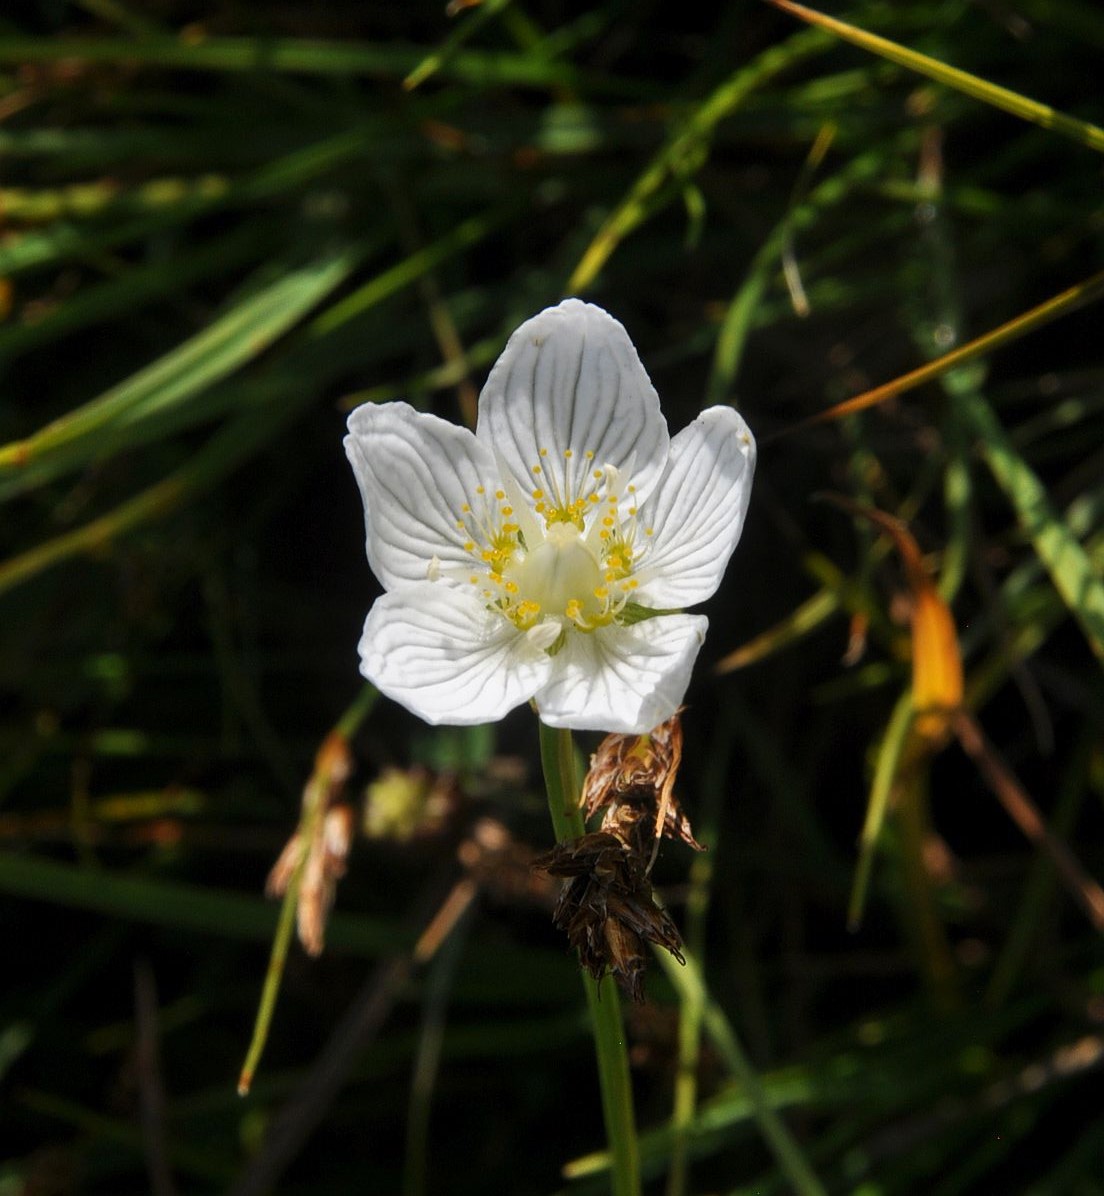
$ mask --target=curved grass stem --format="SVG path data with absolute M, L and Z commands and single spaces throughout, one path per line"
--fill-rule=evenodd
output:
M 608 972 L 599 982 L 584 971 L 583 978 L 596 1050 L 604 1118 L 612 1168 L 612 1191 L 615 1196 L 640 1196 L 641 1188 L 639 1157 L 630 1073 L 618 991 Z M 585 834 L 585 826 L 579 804 L 580 789 L 574 746 L 570 730 L 550 728 L 540 723 L 541 756 L 551 817 L 558 842 Z

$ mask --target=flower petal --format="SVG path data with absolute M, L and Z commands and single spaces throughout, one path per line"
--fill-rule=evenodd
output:
M 368 614 L 359 646 L 362 674 L 384 693 L 430 724 L 472 725 L 501 719 L 510 710 L 528 700 L 546 682 L 552 667 L 552 658 L 525 635 L 463 590 L 423 583 L 390 591 L 377 600 Z
M 637 574 L 639 602 L 657 608 L 682 608 L 707 600 L 718 587 L 730 557 L 740 537 L 749 500 L 756 459 L 755 441 L 742 417 L 730 407 L 712 407 L 673 439 L 668 467 L 649 501 L 640 510 L 639 527 L 655 529 Z
M 655 617 L 629 627 L 610 626 L 590 634 L 569 633 L 560 652 L 552 660 L 552 677 L 535 696 L 541 720 L 550 726 L 623 733 L 644 733 L 673 715 L 682 701 L 696 657 L 704 639 L 707 621 L 703 616 L 679 615 Z
M 463 546 L 470 536 L 459 527 L 465 505 L 477 512 L 489 501 L 477 491 L 480 486 L 493 495 L 497 482 L 497 471 L 493 456 L 469 431 L 432 415 L 420 413 L 406 403 L 364 404 L 350 414 L 344 446 L 358 483 L 365 508 L 367 556 L 372 569 L 385 588 L 424 580 L 434 557 L 443 565 L 469 567 L 473 559 Z
M 570 298 L 528 320 L 515 331 L 493 369 L 480 396 L 476 435 L 497 452 L 526 494 L 541 487 L 551 503 L 582 497 L 594 488 L 593 471 L 608 464 L 631 472 L 639 501 L 651 491 L 665 464 L 670 440 L 657 395 L 623 326 L 599 307 Z

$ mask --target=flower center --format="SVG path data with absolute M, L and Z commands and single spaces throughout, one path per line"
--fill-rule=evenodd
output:
M 639 565 L 644 541 L 653 534 L 651 528 L 638 529 L 635 490 L 612 465 L 595 468 L 593 451 L 574 456 L 569 449 L 563 453 L 563 471 L 556 472 L 549 466 L 550 454 L 542 448 L 539 462 L 532 470 L 537 486 L 516 501 L 532 500 L 530 509 L 542 526 L 523 532 L 505 490 L 477 487 L 478 510 L 465 503 L 455 526 L 466 537 L 463 544 L 476 566 L 467 580 L 478 589 L 486 603 L 525 632 L 542 624 L 551 638 L 571 627 L 587 633 L 619 620 L 638 584 L 633 575 Z
M 519 600 L 535 607 L 545 616 L 564 616 L 582 627 L 599 625 L 603 615 L 600 593 L 603 589 L 601 566 L 572 522 L 555 522 L 547 528 L 545 541 L 504 572 L 505 585 L 516 584 Z

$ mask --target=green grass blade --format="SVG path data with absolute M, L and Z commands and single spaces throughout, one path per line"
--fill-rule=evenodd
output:
M 111 917 L 237 939 L 264 942 L 271 941 L 278 914 L 272 904 L 261 898 L 200 886 L 98 870 L 93 873 L 85 868 L 29 856 L 0 853 L 0 890 L 10 896 L 95 912 Z M 407 945 L 410 938 L 386 923 L 364 916 L 334 915 L 328 929 L 328 939 L 333 948 L 372 958 Z
M 1071 613 L 1075 616 L 1098 659 L 1104 662 L 1104 579 L 1065 521 L 1054 510 L 1045 487 L 1037 475 L 1018 452 L 988 403 L 977 391 L 962 395 L 959 400 L 990 469 L 1016 512 L 1019 521 Z
M 738 70 L 695 110 L 634 183 L 626 196 L 605 221 L 582 256 L 567 284 L 568 294 L 576 294 L 588 287 L 620 243 L 652 214 L 657 197 L 672 181 L 687 179 L 704 162 L 714 129 L 756 90 L 790 67 L 823 50 L 830 44 L 822 33 L 814 30 L 795 35 L 779 46 L 770 47 L 749 64 Z
M 899 771 L 913 717 L 911 693 L 906 691 L 898 700 L 890 717 L 878 754 L 874 777 L 864 823 L 860 837 L 859 855 L 848 910 L 848 927 L 853 931 L 858 929 L 862 918 L 874 854 L 888 808 L 894 782 Z
M 410 91 L 441 70 L 457 53 L 459 49 L 483 25 L 509 5 L 512 0 L 483 0 L 474 14 L 459 23 L 444 41 L 423 59 L 403 80 L 404 89 Z
M 107 426 L 152 415 L 187 401 L 261 354 L 347 277 L 356 259 L 345 249 L 287 274 L 267 288 L 240 303 L 207 328 L 113 389 L 53 422 L 29 438 L 0 448 L 0 494 L 23 490 L 101 455 L 99 435 Z
M 1104 129 L 1061 113 L 1051 107 L 896 43 L 788 0 L 767 0 L 774 6 L 863 49 L 1024 120 L 1054 131 L 1099 152 L 1104 152 Z
M 0 62 L 15 63 L 74 61 L 89 63 L 120 63 L 208 72 L 265 72 L 405 79 L 427 59 L 426 49 L 417 45 L 271 37 L 209 37 L 191 44 L 178 38 L 40 38 L 9 36 L 0 38 Z M 499 86 L 562 87 L 627 93 L 641 90 L 622 81 L 615 83 L 600 75 L 577 70 L 569 64 L 522 53 L 466 50 L 458 50 L 444 58 L 437 69 L 444 77 L 478 87 Z

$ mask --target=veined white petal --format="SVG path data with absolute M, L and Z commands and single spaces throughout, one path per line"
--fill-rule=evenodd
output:
M 550 726 L 623 733 L 643 733 L 673 715 L 681 703 L 708 624 L 705 617 L 682 614 L 652 618 L 628 627 L 612 625 L 590 634 L 569 633 L 561 650 L 552 659 L 552 677 L 535 695 L 541 720 Z
M 546 652 L 528 642 L 526 635 L 465 591 L 424 583 L 390 591 L 377 600 L 368 614 L 359 646 L 362 674 L 384 693 L 430 724 L 472 725 L 501 719 L 510 710 L 528 700 L 548 679 L 553 662 Z
M 367 558 L 375 574 L 386 588 L 426 580 L 430 568 L 470 567 L 473 558 L 463 547 L 471 536 L 457 525 L 465 521 L 464 506 L 477 513 L 484 510 L 497 485 L 497 472 L 493 456 L 468 430 L 429 414 L 420 413 L 404 402 L 365 404 L 352 411 L 344 444 L 365 505 Z
M 716 591 L 730 557 L 740 537 L 749 500 L 756 459 L 755 441 L 742 417 L 730 407 L 712 407 L 673 438 L 668 466 L 650 500 L 641 508 L 638 524 L 641 533 L 651 527 L 652 536 L 639 535 L 648 547 L 636 575 L 639 585 L 637 601 L 655 608 L 682 608 L 704 601 Z
M 608 464 L 621 469 L 632 466 L 632 481 L 640 501 L 652 490 L 666 462 L 670 440 L 657 395 L 624 327 L 600 308 L 571 298 L 529 319 L 514 332 L 481 391 L 476 436 L 499 455 L 526 495 L 541 488 L 552 505 L 579 498 L 594 488 L 593 472 Z

